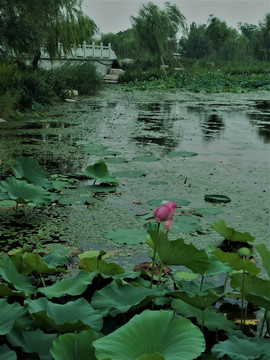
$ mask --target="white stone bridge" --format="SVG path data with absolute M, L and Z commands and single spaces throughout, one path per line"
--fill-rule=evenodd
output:
M 63 50 L 63 46 L 59 43 L 58 46 L 59 58 L 51 59 L 48 53 L 41 48 L 41 57 L 39 61 L 39 67 L 49 69 L 60 66 L 65 63 L 76 63 L 80 61 L 92 61 L 95 65 L 100 73 L 106 74 L 112 66 L 113 60 L 117 59 L 116 53 L 112 50 L 111 45 L 105 46 L 101 43 L 100 45 L 95 45 L 95 42 L 89 45 L 85 42 L 77 47 L 72 47 L 71 51 L 65 54 Z

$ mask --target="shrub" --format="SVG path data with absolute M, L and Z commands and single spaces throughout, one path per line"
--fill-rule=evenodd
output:
M 14 93 L 13 91 L 9 90 L 6 91 L 6 92 L 1 95 L 0 96 L 0 117 L 5 119 L 9 118 L 14 111 L 17 105 L 18 101 L 18 93 Z

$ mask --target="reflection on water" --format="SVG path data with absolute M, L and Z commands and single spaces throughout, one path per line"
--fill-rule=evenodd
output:
M 175 104 L 167 101 L 158 103 L 156 102 L 152 102 L 138 103 L 137 106 L 138 112 L 137 119 L 137 123 L 135 134 L 132 134 L 132 140 L 136 142 L 138 145 L 155 144 L 159 145 L 165 148 L 166 152 L 174 149 L 180 142 L 181 134 L 178 133 L 175 128 L 175 115 L 174 117 L 175 109 Z
M 270 101 L 263 100 L 265 101 L 257 101 L 254 107 L 255 111 L 248 114 L 248 116 L 253 127 L 256 128 L 257 133 L 260 138 L 265 142 L 263 143 L 269 143 L 270 141 Z
M 201 124 L 201 128 L 203 133 L 205 142 L 209 142 L 208 141 L 217 139 L 225 128 L 225 124 L 223 120 L 219 115 L 215 114 L 206 114 L 205 112 L 204 116 L 204 120 Z

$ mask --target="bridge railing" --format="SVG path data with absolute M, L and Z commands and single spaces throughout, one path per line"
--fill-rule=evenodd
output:
M 60 43 L 58 43 L 58 52 L 61 59 L 108 59 L 112 60 L 117 58 L 116 54 L 115 53 L 112 49 L 110 44 L 107 45 L 109 46 L 104 46 L 102 42 L 100 45 L 95 45 L 94 41 L 91 45 L 87 45 L 85 41 L 82 45 L 78 45 L 77 47 L 72 47 L 70 51 L 71 52 L 69 52 L 65 54 L 63 50 L 63 45 Z M 43 49 L 41 49 L 41 58 L 46 59 L 50 59 L 50 55 Z

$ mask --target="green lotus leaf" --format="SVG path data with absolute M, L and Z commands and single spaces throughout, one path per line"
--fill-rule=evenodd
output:
M 251 292 L 257 295 L 261 295 L 266 296 L 270 299 L 270 280 L 266 280 L 259 278 L 258 277 L 254 275 L 247 274 L 245 275 L 244 290 L 244 295 L 246 295 Z M 238 273 L 239 274 L 235 274 L 231 275 L 231 280 L 230 284 L 232 288 L 237 289 L 242 289 L 242 274 Z
M 233 253 L 225 252 L 219 249 L 217 249 L 211 253 L 217 257 L 222 263 L 227 263 L 229 266 L 235 270 L 242 270 L 243 268 L 243 261 L 241 257 L 237 254 Z M 249 272 L 251 274 L 257 275 L 260 271 L 260 270 L 254 263 L 247 259 L 246 261 L 245 259 L 245 270 Z
M 129 284 L 124 284 L 120 281 L 115 280 L 100 290 L 95 292 L 91 303 L 94 309 L 101 311 L 104 316 L 108 315 L 115 316 L 119 313 L 123 313 L 127 312 L 131 309 L 135 310 L 141 308 L 147 304 L 153 299 L 159 295 L 160 296 L 164 293 L 162 290 L 154 288 L 155 289 L 151 289 L 143 287 L 135 287 Z
M 31 282 L 31 279 L 25 275 L 18 273 L 13 263 L 9 257 L 7 256 L 3 256 L 0 260 L 0 275 L 3 279 L 3 280 L 7 282 L 18 291 L 25 296 L 29 296 L 30 294 L 34 293 L 35 289 Z
M 20 317 L 24 316 L 27 314 L 27 310 L 18 303 L 9 304 L 6 299 L 0 299 L 0 335 L 5 335 L 9 333 L 10 333 L 14 326 L 14 323 L 20 319 Z
M 270 348 L 268 339 L 257 338 L 253 338 L 247 337 L 243 335 L 239 337 L 235 335 L 230 335 L 227 341 L 220 342 L 215 345 L 212 349 L 212 353 L 218 358 L 223 359 L 225 356 L 233 360 L 258 360 L 256 359 L 266 360 L 270 358 Z
M 38 291 L 43 294 L 50 299 L 54 297 L 59 298 L 64 295 L 68 295 L 77 296 L 82 294 L 86 290 L 88 285 L 90 285 L 97 274 L 96 272 L 90 273 L 83 270 L 80 270 L 78 273 L 71 277 L 63 279 L 56 283 L 51 286 L 48 286 L 44 288 L 39 288 Z
M 268 275 L 270 279 L 270 252 L 266 247 L 266 245 L 261 243 L 255 246 L 256 249 L 259 253 L 262 259 L 263 265 L 268 274 Z
M 115 229 L 117 230 L 112 230 L 105 234 L 104 236 L 118 243 L 125 244 L 136 244 L 145 243 L 146 238 L 145 237 L 145 232 L 137 229 Z
M 117 188 L 116 186 L 107 185 L 100 184 L 102 185 L 92 185 L 87 187 L 88 191 L 94 193 L 105 193 L 114 192 L 118 189 Z
M 98 181 L 101 183 L 110 184 L 116 186 L 118 185 L 118 181 L 117 181 L 116 177 L 110 174 L 105 163 L 101 161 L 97 161 L 94 165 L 90 165 L 84 170 L 84 174 L 89 177 Z
M 134 158 L 133 157 L 133 161 L 144 162 L 155 162 L 159 160 L 160 159 L 154 156 L 139 156 Z
M 6 297 L 14 295 L 15 296 L 17 296 L 26 297 L 25 293 L 22 291 L 15 290 L 9 287 L 8 284 L 4 283 L 0 283 L 0 296 Z
M 270 298 L 262 295 L 258 295 L 254 293 L 250 293 L 245 296 L 247 297 L 245 297 L 248 302 L 258 306 L 262 308 L 267 309 L 269 312 L 270 310 Z
M 201 310 L 193 306 L 182 300 L 178 299 L 173 299 L 171 305 L 174 311 L 186 317 L 191 318 L 195 317 L 200 326 L 204 320 L 204 325 L 211 331 L 216 331 L 216 329 L 221 329 L 227 331 L 231 329 L 237 328 L 233 321 L 227 320 L 223 313 L 217 313 L 214 309 L 210 307 L 205 309 L 203 315 Z
M 39 329 L 33 331 L 21 330 L 12 331 L 12 332 L 6 335 L 7 339 L 9 343 L 16 347 L 21 347 L 24 352 L 29 353 L 35 353 L 39 355 L 40 360 L 51 360 L 50 349 L 52 346 L 54 340 L 57 336 L 57 334 L 48 334 Z
M 105 154 L 108 148 L 107 146 L 101 145 L 89 144 L 91 145 L 88 145 L 84 146 L 84 150 L 86 154 L 95 155 L 100 155 Z
M 203 310 L 205 309 L 217 301 L 220 296 L 214 291 L 212 290 L 208 290 L 204 291 L 198 291 L 197 293 L 185 291 L 181 291 L 169 292 L 168 295 L 172 296 L 185 302 L 199 309 Z
M 225 238 L 225 239 L 229 241 L 248 242 L 252 242 L 256 239 L 250 233 L 246 232 L 242 233 L 234 230 L 234 228 L 227 227 L 226 222 L 223 220 L 217 220 L 210 226 Z
M 103 319 L 101 315 L 98 311 L 94 310 L 88 301 L 82 298 L 62 304 L 57 304 L 50 301 L 46 297 L 42 297 L 36 300 L 27 299 L 25 302 L 29 312 L 37 323 L 39 324 L 39 327 L 49 330 L 55 329 L 59 332 L 79 331 L 88 326 L 92 328 L 96 331 L 100 331 L 103 324 Z
M 80 269 L 82 269 L 89 272 L 98 271 L 103 274 L 109 275 L 118 274 L 123 274 L 125 271 L 125 269 L 115 263 L 106 263 L 106 262 L 102 260 L 98 260 L 98 258 L 96 257 L 86 257 L 82 259 L 81 258 L 79 265 Z
M 201 229 L 200 224 L 199 226 L 200 219 L 196 216 L 174 216 L 173 221 L 173 225 L 171 231 L 173 233 L 193 233 Z
M 225 263 L 224 263 L 217 259 L 218 258 L 211 254 L 208 254 L 209 260 L 210 260 L 210 264 L 209 268 L 205 271 L 204 275 L 207 276 L 215 276 L 219 274 L 230 273 L 232 272 L 232 268 L 228 265 Z
M 148 232 L 154 242 L 156 242 L 156 249 L 158 255 L 163 264 L 170 265 L 183 265 L 187 267 L 196 273 L 204 274 L 204 272 L 210 267 L 210 262 L 206 252 L 202 250 L 197 249 L 193 244 L 186 244 L 182 238 L 177 239 L 172 241 L 168 239 L 168 235 L 162 231 L 159 231 L 158 239 L 156 240 L 156 230 L 149 230 Z
M 10 177 L 0 182 L 0 190 L 8 193 L 11 199 L 16 201 L 18 203 L 23 203 L 21 204 L 29 203 L 33 203 L 38 206 L 44 205 L 48 205 L 51 200 L 49 192 L 42 187 L 31 184 L 24 180 L 18 180 Z
M 214 195 L 205 195 L 204 199 L 209 202 L 216 203 L 226 203 L 231 202 L 231 200 L 228 196 L 224 195 L 216 194 L 212 194 Z
M 203 335 L 199 329 L 191 323 L 188 319 L 175 317 L 172 312 L 163 310 L 155 311 L 146 310 L 138 315 L 136 315 L 126 324 L 112 333 L 104 337 L 93 342 L 96 352 L 96 356 L 97 360 L 109 359 L 113 360 L 117 360 L 144 359 L 141 356 L 148 354 L 152 357 L 154 353 L 157 353 L 160 360 L 160 355 L 167 360 L 191 360 L 196 358 L 205 350 L 205 341 Z
M 14 173 L 16 177 L 17 178 L 24 179 L 38 186 L 48 188 L 52 187 L 49 181 L 46 177 L 45 173 L 42 168 L 39 164 L 34 158 L 30 157 L 19 157 L 15 165 L 14 166 Z
M 2 360 L 17 360 L 17 356 L 15 351 L 11 350 L 10 349 L 5 343 L 4 345 L 0 346 L 0 352 Z
M 106 157 L 102 159 L 99 160 L 109 164 L 121 164 L 127 162 L 127 160 L 123 157 L 116 157 L 112 156 L 110 157 Z
M 85 360 L 87 359 L 96 360 L 94 347 L 92 346 L 92 342 L 104 336 L 98 333 L 91 329 L 76 333 L 68 333 L 60 336 L 53 341 L 53 345 L 50 351 L 53 356 L 54 360 Z
M 68 272 L 63 268 L 57 268 L 54 266 L 50 264 L 45 261 L 46 257 L 42 258 L 39 254 L 33 253 L 18 253 L 12 257 L 12 261 L 13 261 L 16 267 L 19 272 L 25 274 L 29 274 L 33 272 L 35 272 L 39 274 L 50 274 L 60 272 Z M 52 255 L 47 258 L 50 259 L 56 259 L 56 255 L 52 256 Z
M 149 354 L 144 354 L 138 357 L 136 360 L 166 360 L 160 353 L 156 352 L 155 353 Z
M 199 154 L 195 152 L 183 151 L 172 151 L 167 154 L 167 155 L 173 157 L 193 157 L 198 155 Z

